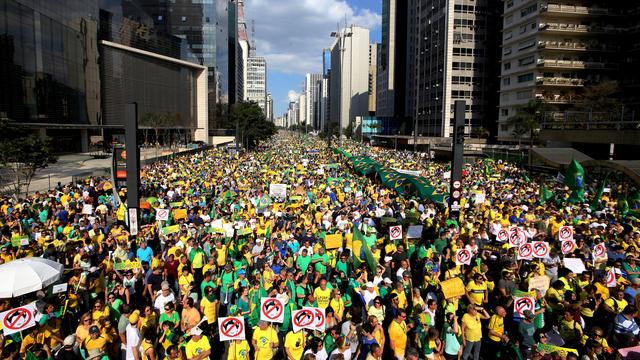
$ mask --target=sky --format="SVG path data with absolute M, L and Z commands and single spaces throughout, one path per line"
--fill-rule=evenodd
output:
M 251 20 L 255 20 L 256 42 L 257 55 L 266 57 L 267 62 L 267 91 L 272 93 L 274 105 L 274 117 L 280 116 L 286 111 L 290 99 L 294 99 L 299 95 L 306 73 L 322 73 L 322 49 L 330 46 L 334 38 L 330 37 L 330 32 L 336 31 L 339 22 L 343 27 L 346 15 L 347 24 L 356 24 L 370 29 L 370 43 L 380 42 L 381 34 L 381 0 L 245 0 L 245 17 L 247 22 L 248 34 L 251 39 Z

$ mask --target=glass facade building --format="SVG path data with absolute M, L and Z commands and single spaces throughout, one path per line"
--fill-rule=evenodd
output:
M 216 120 L 228 113 L 228 105 L 236 101 L 236 3 L 229 0 L 57 0 L 53 1 L 31 0 L 0 0 L 0 117 L 32 128 L 40 134 L 51 137 L 57 150 L 65 152 L 88 151 L 89 139 L 115 132 L 122 124 L 121 109 L 126 102 L 138 101 L 141 113 L 146 108 L 173 114 L 174 123 L 167 125 L 178 129 L 195 127 L 194 112 L 210 109 L 206 117 L 215 125 Z M 208 67 L 208 86 L 196 85 L 199 69 L 170 60 L 178 59 Z M 102 40 L 151 53 L 137 54 L 103 45 Z M 195 91 L 206 93 L 208 107 L 196 106 Z

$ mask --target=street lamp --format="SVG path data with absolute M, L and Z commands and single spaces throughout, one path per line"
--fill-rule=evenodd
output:
M 339 30 L 335 32 L 331 32 L 330 36 L 337 38 L 339 41 L 339 49 L 341 53 L 340 72 L 340 81 L 344 75 L 344 56 L 345 48 L 344 43 L 346 37 L 352 37 L 352 32 L 347 32 L 346 23 L 343 31 Z M 341 122 L 341 117 L 340 115 L 338 120 L 339 130 L 339 139 L 340 147 L 342 147 L 342 143 L 343 129 Z M 352 79 L 351 73 L 352 69 L 350 67 L 349 85 L 350 90 L 349 93 L 349 101 L 351 101 L 351 77 Z M 351 113 L 351 105 L 349 105 L 349 116 Z M 352 59 L 353 54 L 351 54 L 349 59 Z M 342 87 L 342 80 L 340 84 Z

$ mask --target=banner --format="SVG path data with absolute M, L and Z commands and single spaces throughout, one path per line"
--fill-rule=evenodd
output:
M 260 316 L 260 320 L 271 322 L 283 323 L 285 309 L 285 305 L 281 299 L 275 298 L 261 298 Z
M 530 278 L 528 284 L 528 290 L 531 291 L 535 289 L 540 290 L 543 296 L 544 296 L 549 288 L 550 286 L 550 279 L 547 275 L 544 275 L 540 276 L 535 276 Z
M 175 233 L 179 231 L 180 229 L 179 225 L 171 225 L 173 226 L 169 226 L 161 228 L 161 234 L 166 236 L 167 235 Z
M 13 334 L 27 329 L 32 327 L 37 324 L 35 318 L 38 313 L 34 302 L 29 304 L 16 308 L 0 313 L 0 322 L 3 328 L 3 332 L 5 336 Z
M 566 348 L 552 345 L 548 344 L 538 343 L 536 349 L 538 352 L 542 351 L 546 354 L 551 354 L 555 352 L 556 353 L 563 359 L 566 358 L 567 354 L 569 353 L 573 353 L 577 356 L 579 355 L 577 350 L 572 348 Z
M 325 246 L 326 250 L 336 249 L 342 247 L 343 242 L 343 238 L 342 234 L 331 234 L 325 236 Z
M 29 245 L 29 236 L 27 235 L 13 235 L 11 238 L 11 243 L 13 247 L 18 247 L 26 245 Z
M 286 184 L 277 184 L 271 183 L 270 186 L 269 191 L 269 195 L 272 197 L 277 197 L 285 200 L 287 192 L 286 189 Z
M 187 210 L 185 209 L 174 209 L 173 212 L 174 220 L 185 219 L 187 219 Z
M 239 340 L 245 340 L 245 326 L 243 317 L 219 317 L 218 320 L 219 333 L 220 337 L 220 341 Z
M 441 282 L 441 287 L 445 298 L 447 299 L 452 298 L 458 296 L 463 296 L 465 293 L 465 288 L 464 284 L 460 278 L 456 277 L 449 279 Z
M 137 260 L 127 260 L 120 262 L 115 262 L 114 265 L 114 269 L 118 271 L 129 270 L 137 269 L 141 268 L 141 264 L 140 259 L 135 259 Z

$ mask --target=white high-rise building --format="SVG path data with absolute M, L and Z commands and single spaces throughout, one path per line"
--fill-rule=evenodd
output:
M 264 57 L 250 56 L 247 62 L 248 69 L 247 70 L 247 78 L 244 86 L 246 94 L 245 101 L 251 101 L 257 103 L 260 107 L 265 115 L 267 117 L 267 101 L 266 82 L 267 78 L 266 73 L 266 61 Z
M 308 124 L 318 130 L 320 122 L 320 88 L 321 84 L 317 83 L 322 80 L 322 74 L 318 74 L 306 73 L 302 91 L 306 98 L 306 103 L 304 109 L 306 119 L 308 119 Z
M 306 110 L 307 98 L 305 93 L 304 93 L 299 96 L 299 116 L 298 114 L 299 124 L 302 125 L 306 126 L 308 125 L 307 120 L 307 114 Z
M 329 79 L 325 77 L 318 80 L 319 90 L 319 104 L 318 108 L 319 118 L 318 129 L 322 131 L 328 131 L 329 111 Z
M 332 122 L 337 122 L 344 129 L 354 122 L 356 116 L 368 116 L 369 88 L 369 29 L 353 25 L 332 34 L 336 39 L 331 48 L 330 97 L 330 117 Z
M 274 121 L 273 112 L 273 100 L 271 92 L 267 93 L 267 103 L 266 101 L 267 108 L 266 117 L 268 121 Z

